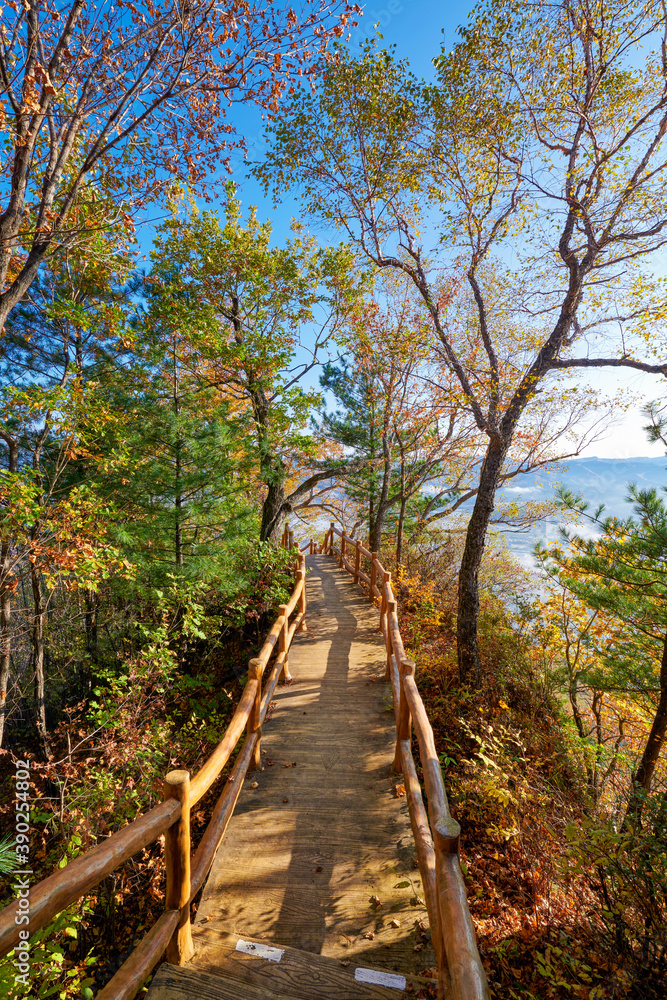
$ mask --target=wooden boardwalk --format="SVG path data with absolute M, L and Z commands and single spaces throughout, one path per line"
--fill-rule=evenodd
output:
M 340 998 L 403 996 L 396 974 L 408 977 L 406 996 L 415 994 L 423 984 L 409 978 L 437 963 L 426 932 L 428 922 L 405 798 L 395 793 L 403 778 L 390 772 L 396 738 L 390 684 L 384 680 L 385 648 L 377 629 L 378 614 L 349 576 L 325 556 L 309 556 L 307 584 L 308 604 L 307 631 L 296 635 L 288 659 L 293 682 L 276 690 L 273 713 L 263 730 L 261 772 L 250 772 L 203 892 L 193 930 L 195 956 L 185 968 L 163 967 L 150 990 L 151 999 L 182 996 Z M 252 946 L 261 941 L 285 952 L 281 962 L 257 956 L 269 954 Z M 359 970 L 379 970 L 393 986 L 361 986 L 376 974 Z M 232 991 L 236 980 L 246 983 L 241 993 Z M 201 980 L 196 990 L 191 982 L 195 969 Z

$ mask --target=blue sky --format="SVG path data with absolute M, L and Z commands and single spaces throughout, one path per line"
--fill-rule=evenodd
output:
M 433 75 L 432 60 L 439 52 L 443 42 L 448 50 L 454 44 L 458 26 L 465 23 L 473 4 L 466 2 L 441 3 L 436 0 L 377 0 L 366 5 L 358 27 L 353 29 L 351 42 L 354 47 L 367 38 L 381 32 L 383 46 L 395 46 L 398 57 L 408 59 L 415 74 L 427 79 Z M 290 220 L 301 215 L 300 203 L 294 193 L 285 193 L 280 205 L 274 206 L 271 199 L 265 197 L 257 182 L 247 176 L 246 166 L 238 155 L 233 162 L 234 169 L 233 178 L 240 187 L 240 195 L 244 206 L 257 205 L 260 219 L 271 218 L 275 243 L 279 244 L 290 234 Z M 606 440 L 596 442 L 587 449 L 585 455 L 609 458 L 664 454 L 662 445 L 649 445 L 641 428 L 645 420 L 639 412 L 639 406 L 631 404 L 626 413 L 612 427 Z M 610 394 L 620 391 L 627 397 L 653 399 L 660 395 L 664 380 L 635 373 L 617 375 L 607 372 L 597 377 L 600 387 Z M 245 135 L 250 159 L 261 158 L 263 126 L 261 113 L 254 107 L 241 105 L 230 109 L 230 116 L 237 128 Z M 152 236 L 152 226 L 150 222 L 141 227 L 141 244 L 145 251 L 149 250 Z

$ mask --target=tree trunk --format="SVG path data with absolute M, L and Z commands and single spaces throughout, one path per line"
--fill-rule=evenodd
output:
M 624 825 L 630 820 L 640 820 L 644 797 L 650 792 L 653 775 L 667 734 L 667 633 L 663 645 L 663 651 L 660 676 L 660 697 L 649 735 L 639 764 L 633 776 L 632 788 L 625 819 Z
M 479 489 L 467 530 L 464 550 L 459 574 L 457 640 L 459 674 L 462 682 L 473 682 L 477 687 L 480 683 L 481 676 L 477 630 L 479 611 L 479 597 L 478 576 L 483 556 L 487 529 L 495 506 L 495 494 L 508 444 L 496 440 L 489 443 L 480 475 Z
M 402 557 L 405 515 L 407 500 L 404 495 L 402 497 L 400 507 L 397 527 L 396 550 L 395 555 L 397 572 L 402 567 Z
M 0 748 L 3 743 L 5 726 L 7 693 L 9 682 L 11 658 L 11 596 L 13 592 L 11 568 L 11 535 L 2 534 L 0 545 Z M 8 448 L 8 470 L 9 474 L 16 474 L 18 467 L 18 442 L 6 433 L 2 432 L 2 439 Z
M 405 488 L 406 484 L 405 467 L 405 451 L 403 443 L 399 436 L 397 435 L 400 451 L 400 505 L 397 529 L 396 546 L 395 555 L 397 572 L 400 570 L 402 561 L 402 554 L 405 516 L 407 501 Z
M 39 570 L 32 561 L 30 567 L 34 613 L 32 635 L 35 676 L 34 685 L 35 719 L 37 731 L 44 750 L 46 760 L 50 760 L 51 754 L 48 742 L 45 705 L 44 645 L 44 633 L 45 609 Z
M 3 536 L 0 553 L 2 580 L 2 592 L 0 598 L 0 748 L 3 742 L 6 713 L 7 690 L 9 683 L 11 655 L 11 591 L 9 587 L 9 567 L 10 539 Z
M 369 535 L 369 550 L 380 552 L 385 518 L 389 506 L 387 502 L 391 477 L 391 458 L 387 432 L 382 435 L 382 443 L 384 458 L 383 479 L 375 515 L 371 522 L 371 529 Z
M 266 496 L 262 505 L 262 523 L 259 533 L 260 541 L 277 543 L 281 517 L 285 511 L 285 471 L 281 461 L 278 473 L 273 469 L 270 473 L 266 467 L 261 475 L 267 490 Z
M 98 618 L 99 596 L 87 588 L 84 597 L 85 610 L 84 618 L 86 641 L 86 650 L 88 658 L 87 669 L 87 676 L 81 675 L 82 689 L 83 696 L 88 697 L 93 686 L 93 677 L 95 673 L 98 661 Z
M 174 514 L 175 518 L 174 535 L 174 560 L 177 567 L 183 568 L 183 561 L 182 518 L 183 513 L 182 478 L 182 457 L 183 441 L 180 435 L 180 426 L 179 422 L 180 412 L 179 380 L 175 339 L 173 345 L 173 408 L 177 438 L 175 444 L 175 503 Z

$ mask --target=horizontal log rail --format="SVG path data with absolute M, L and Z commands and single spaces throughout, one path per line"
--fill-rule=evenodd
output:
M 98 994 L 97 1000 L 132 1000 L 166 951 L 169 961 L 182 965 L 191 957 L 190 916 L 191 903 L 204 882 L 230 820 L 248 770 L 260 766 L 260 743 L 263 723 L 278 679 L 289 680 L 288 654 L 295 632 L 306 628 L 305 557 L 295 544 L 293 533 L 286 524 L 281 544 L 294 554 L 295 585 L 287 605 L 280 605 L 280 614 L 268 634 L 258 656 L 250 660 L 247 681 L 234 714 L 218 746 L 191 781 L 186 771 L 171 771 L 165 778 L 164 801 L 66 866 L 30 888 L 30 934 L 37 932 L 68 906 L 77 901 L 132 856 L 165 834 L 167 890 L 165 911 L 106 987 Z M 206 794 L 228 762 L 245 730 L 247 735 L 193 858 L 190 854 L 190 809 Z M 10 903 L 0 911 L 0 957 L 17 946 L 20 927 L 15 922 L 17 903 Z M 275 656 L 262 690 L 263 675 L 275 651 Z M 310 541 L 305 547 L 315 552 L 315 545 Z M 296 609 L 297 613 L 290 623 L 290 617 Z
M 369 588 L 371 600 L 380 602 L 379 630 L 384 636 L 386 648 L 386 677 L 392 685 L 397 733 L 394 770 L 402 772 L 419 867 L 430 924 L 432 938 L 440 972 L 440 996 L 446 993 L 454 1000 L 489 1000 L 489 991 L 485 971 L 480 958 L 459 860 L 460 826 L 451 816 L 431 725 L 415 681 L 415 664 L 406 658 L 396 610 L 397 604 L 391 585 L 391 576 L 380 563 L 378 553 L 370 551 L 332 522 L 318 551 L 337 558 L 339 566 L 349 572 L 356 583 L 363 581 Z M 412 752 L 412 729 L 416 734 L 428 806 L 426 810 Z M 361 567 L 361 558 L 371 562 L 368 575 Z

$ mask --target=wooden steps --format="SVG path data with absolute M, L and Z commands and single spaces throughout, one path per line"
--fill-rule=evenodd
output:
M 196 953 L 192 964 L 180 968 L 166 964 L 161 967 L 149 990 L 147 1000 L 188 1000 L 200 997 L 204 1000 L 401 1000 L 405 998 L 436 997 L 437 981 L 415 976 L 405 976 L 369 968 L 356 961 L 341 961 L 291 948 L 283 948 L 219 932 L 215 932 L 215 950 L 203 955 Z
M 250 772 L 202 893 L 193 929 L 194 957 L 186 967 L 162 965 L 149 990 L 148 1000 L 395 1000 L 437 997 L 437 981 L 417 974 L 437 975 L 405 796 L 396 787 L 402 779 L 391 770 L 396 742 L 390 686 L 384 679 L 386 648 L 377 630 L 377 614 L 352 581 L 321 556 L 311 556 L 308 583 L 308 631 L 297 634 L 289 655 L 293 684 L 278 687 L 262 739 L 262 771 Z
M 359 954 L 342 960 L 266 942 L 259 942 L 211 929 L 211 935 L 205 947 L 197 946 L 193 961 L 198 969 L 264 989 L 274 989 L 277 993 L 304 1000 L 399 1000 L 403 997 L 416 996 L 434 982 L 428 979 L 374 969 Z M 274 958 L 261 957 L 268 952 Z M 253 953 L 253 945 L 257 945 L 257 953 Z
M 414 862 L 415 848 L 405 797 L 397 797 L 395 787 L 403 779 L 390 771 L 396 743 L 390 684 L 384 680 L 386 653 L 384 641 L 377 631 L 377 612 L 350 579 L 322 556 L 309 557 L 307 632 L 297 633 L 289 655 L 293 684 L 276 689 L 273 714 L 264 727 L 261 756 L 265 770 L 249 774 L 203 892 L 192 934 L 198 947 L 215 929 L 343 961 L 393 972 L 417 974 L 437 964 L 431 943 L 421 936 L 418 923 L 429 924 L 420 877 Z

